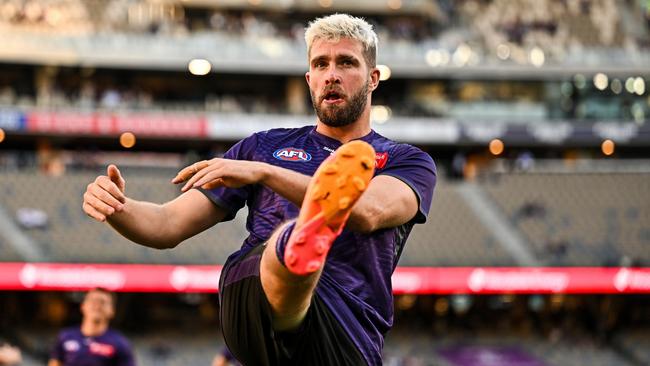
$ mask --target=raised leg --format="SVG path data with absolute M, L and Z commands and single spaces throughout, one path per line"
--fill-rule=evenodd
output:
M 307 313 L 312 296 L 323 269 L 328 251 L 336 238 L 341 232 L 354 204 L 365 190 L 373 176 L 375 161 L 375 150 L 368 144 L 362 141 L 353 141 L 340 147 L 335 153 L 322 163 L 309 184 L 298 219 L 282 226 L 272 235 L 262 256 L 260 271 L 262 286 L 273 311 L 273 328 L 280 331 L 294 329 L 299 326 Z

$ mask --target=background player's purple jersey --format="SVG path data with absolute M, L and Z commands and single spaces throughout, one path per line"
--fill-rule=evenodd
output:
M 51 351 L 50 358 L 58 360 L 65 366 L 134 366 L 135 362 L 130 344 L 120 333 L 109 329 L 102 335 L 95 337 L 90 337 L 84 336 L 81 332 L 80 327 L 73 327 L 62 330 L 59 334 L 56 343 Z
M 372 131 L 361 139 L 375 147 L 377 161 L 375 175 L 388 175 L 398 178 L 412 188 L 418 198 L 419 210 L 411 221 L 401 226 L 365 234 L 344 230 L 332 245 L 316 291 L 345 329 L 370 365 L 380 365 L 384 334 L 392 327 L 393 315 L 393 303 L 391 277 L 407 238 L 414 224 L 425 222 L 430 207 L 436 179 L 436 169 L 431 156 L 412 146 L 396 143 Z M 297 129 L 277 129 L 256 133 L 233 146 L 223 157 L 231 159 L 259 161 L 293 170 L 311 176 L 319 166 L 342 143 L 317 132 L 313 125 Z M 250 185 L 238 189 L 222 188 L 202 191 L 216 204 L 229 212 L 227 220 L 234 218 L 236 212 L 246 204 L 249 210 L 246 226 L 249 234 L 241 249 L 232 255 L 228 261 L 245 254 L 252 248 L 265 242 L 279 225 L 298 216 L 299 208 L 267 187 L 260 185 Z

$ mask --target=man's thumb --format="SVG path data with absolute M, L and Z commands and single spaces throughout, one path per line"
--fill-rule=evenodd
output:
M 112 164 L 108 166 L 107 171 L 108 176 L 112 182 L 116 184 L 121 191 L 124 192 L 125 188 L 125 181 L 122 177 L 120 172 L 116 165 Z

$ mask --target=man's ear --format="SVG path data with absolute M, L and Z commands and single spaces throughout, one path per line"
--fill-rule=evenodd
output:
M 371 70 L 370 75 L 370 88 L 369 88 L 371 92 L 375 90 L 378 86 L 380 79 L 380 70 L 376 67 Z
M 306 80 L 308 85 L 309 85 L 310 79 L 310 73 L 308 72 L 306 72 L 305 75 Z

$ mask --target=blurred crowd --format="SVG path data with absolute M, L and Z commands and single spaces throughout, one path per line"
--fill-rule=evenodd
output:
M 459 1 L 437 0 L 434 14 L 410 14 L 397 12 L 386 15 L 372 15 L 367 18 L 376 28 L 380 38 L 386 40 L 418 42 L 426 40 L 435 40 L 445 31 L 455 29 L 461 37 L 467 37 L 467 30 L 472 29 L 475 35 L 482 39 L 484 48 L 494 53 L 500 44 L 510 44 L 512 56 L 516 58 L 519 50 L 537 46 L 555 57 L 560 57 L 567 48 L 598 46 L 634 47 L 647 44 L 647 29 L 637 32 L 633 29 L 623 29 L 632 25 L 632 21 L 650 26 L 650 6 L 644 0 L 627 0 L 623 3 L 612 0 L 515 0 L 467 0 Z M 0 28 L 16 27 L 27 30 L 75 35 L 122 32 L 171 36 L 180 36 L 204 32 L 216 32 L 247 37 L 280 37 L 302 41 L 305 23 L 313 15 L 295 12 L 288 18 L 280 8 L 276 12 L 256 10 L 254 6 L 244 9 L 230 9 L 187 7 L 180 2 L 151 2 L 142 0 L 5 0 L 0 5 Z
M 0 27 L 18 27 L 26 30 L 77 35 L 108 32 L 145 33 L 163 36 L 179 36 L 203 32 L 216 32 L 247 37 L 280 37 L 292 39 L 302 42 L 306 22 L 311 15 L 298 16 L 291 19 L 276 12 L 253 12 L 254 9 L 211 9 L 183 7 L 182 4 L 171 2 L 150 2 L 142 0 L 6 0 L 0 3 Z M 416 41 L 432 37 L 433 18 L 427 21 L 426 17 L 400 16 L 369 18 L 375 26 L 379 34 L 388 38 Z
M 374 24 L 381 39 L 394 44 L 421 44 L 421 49 L 448 50 L 433 56 L 452 58 L 449 66 L 466 52 L 470 65 L 474 56 L 483 60 L 539 66 L 551 62 L 560 62 L 567 57 L 587 57 L 589 50 L 635 52 L 645 47 L 650 51 L 650 1 L 642 0 L 515 0 L 436 0 L 436 14 L 405 12 L 369 15 L 368 20 Z M 182 71 L 172 76 L 129 71 L 100 72 L 91 68 L 64 70 L 46 66 L 39 71 L 0 69 L 0 106 L 95 109 L 163 109 L 234 113 L 308 114 L 311 108 L 306 89 L 294 88 L 295 93 L 290 93 L 287 80 L 278 81 L 267 75 L 254 79 L 254 88 L 242 89 L 241 85 L 253 85 L 253 79 L 219 83 L 208 76 L 189 85 Z M 225 37 L 261 38 L 276 37 L 301 45 L 305 23 L 314 15 L 292 10 L 291 14 L 251 7 L 239 9 L 188 7 L 181 2 L 157 2 L 137 0 L 5 0 L 0 3 L 0 31 L 20 31 L 63 35 L 126 34 L 173 38 L 218 34 Z M 611 79 L 612 93 L 595 91 L 587 79 L 586 86 L 566 80 L 556 83 L 504 81 L 500 82 L 420 80 L 392 81 L 390 89 L 380 88 L 373 94 L 373 103 L 390 107 L 392 115 L 433 117 L 537 120 L 544 119 L 619 119 L 643 121 L 650 112 L 650 103 L 621 92 L 624 79 Z M 306 95 L 303 100 L 290 95 Z M 224 81 L 227 75 L 219 75 L 219 80 Z
M 527 51 L 534 47 L 538 47 L 550 58 L 562 60 L 567 51 L 579 50 L 585 47 L 635 48 L 640 40 L 634 39 L 632 32 L 625 32 L 623 28 L 624 13 L 628 8 L 612 0 L 547 0 L 543 1 L 525 0 L 511 1 L 495 0 L 493 1 L 464 1 L 460 11 L 471 18 L 471 24 L 481 36 L 487 50 L 491 50 L 494 55 L 502 59 L 513 58 L 516 62 L 525 63 L 528 56 Z

